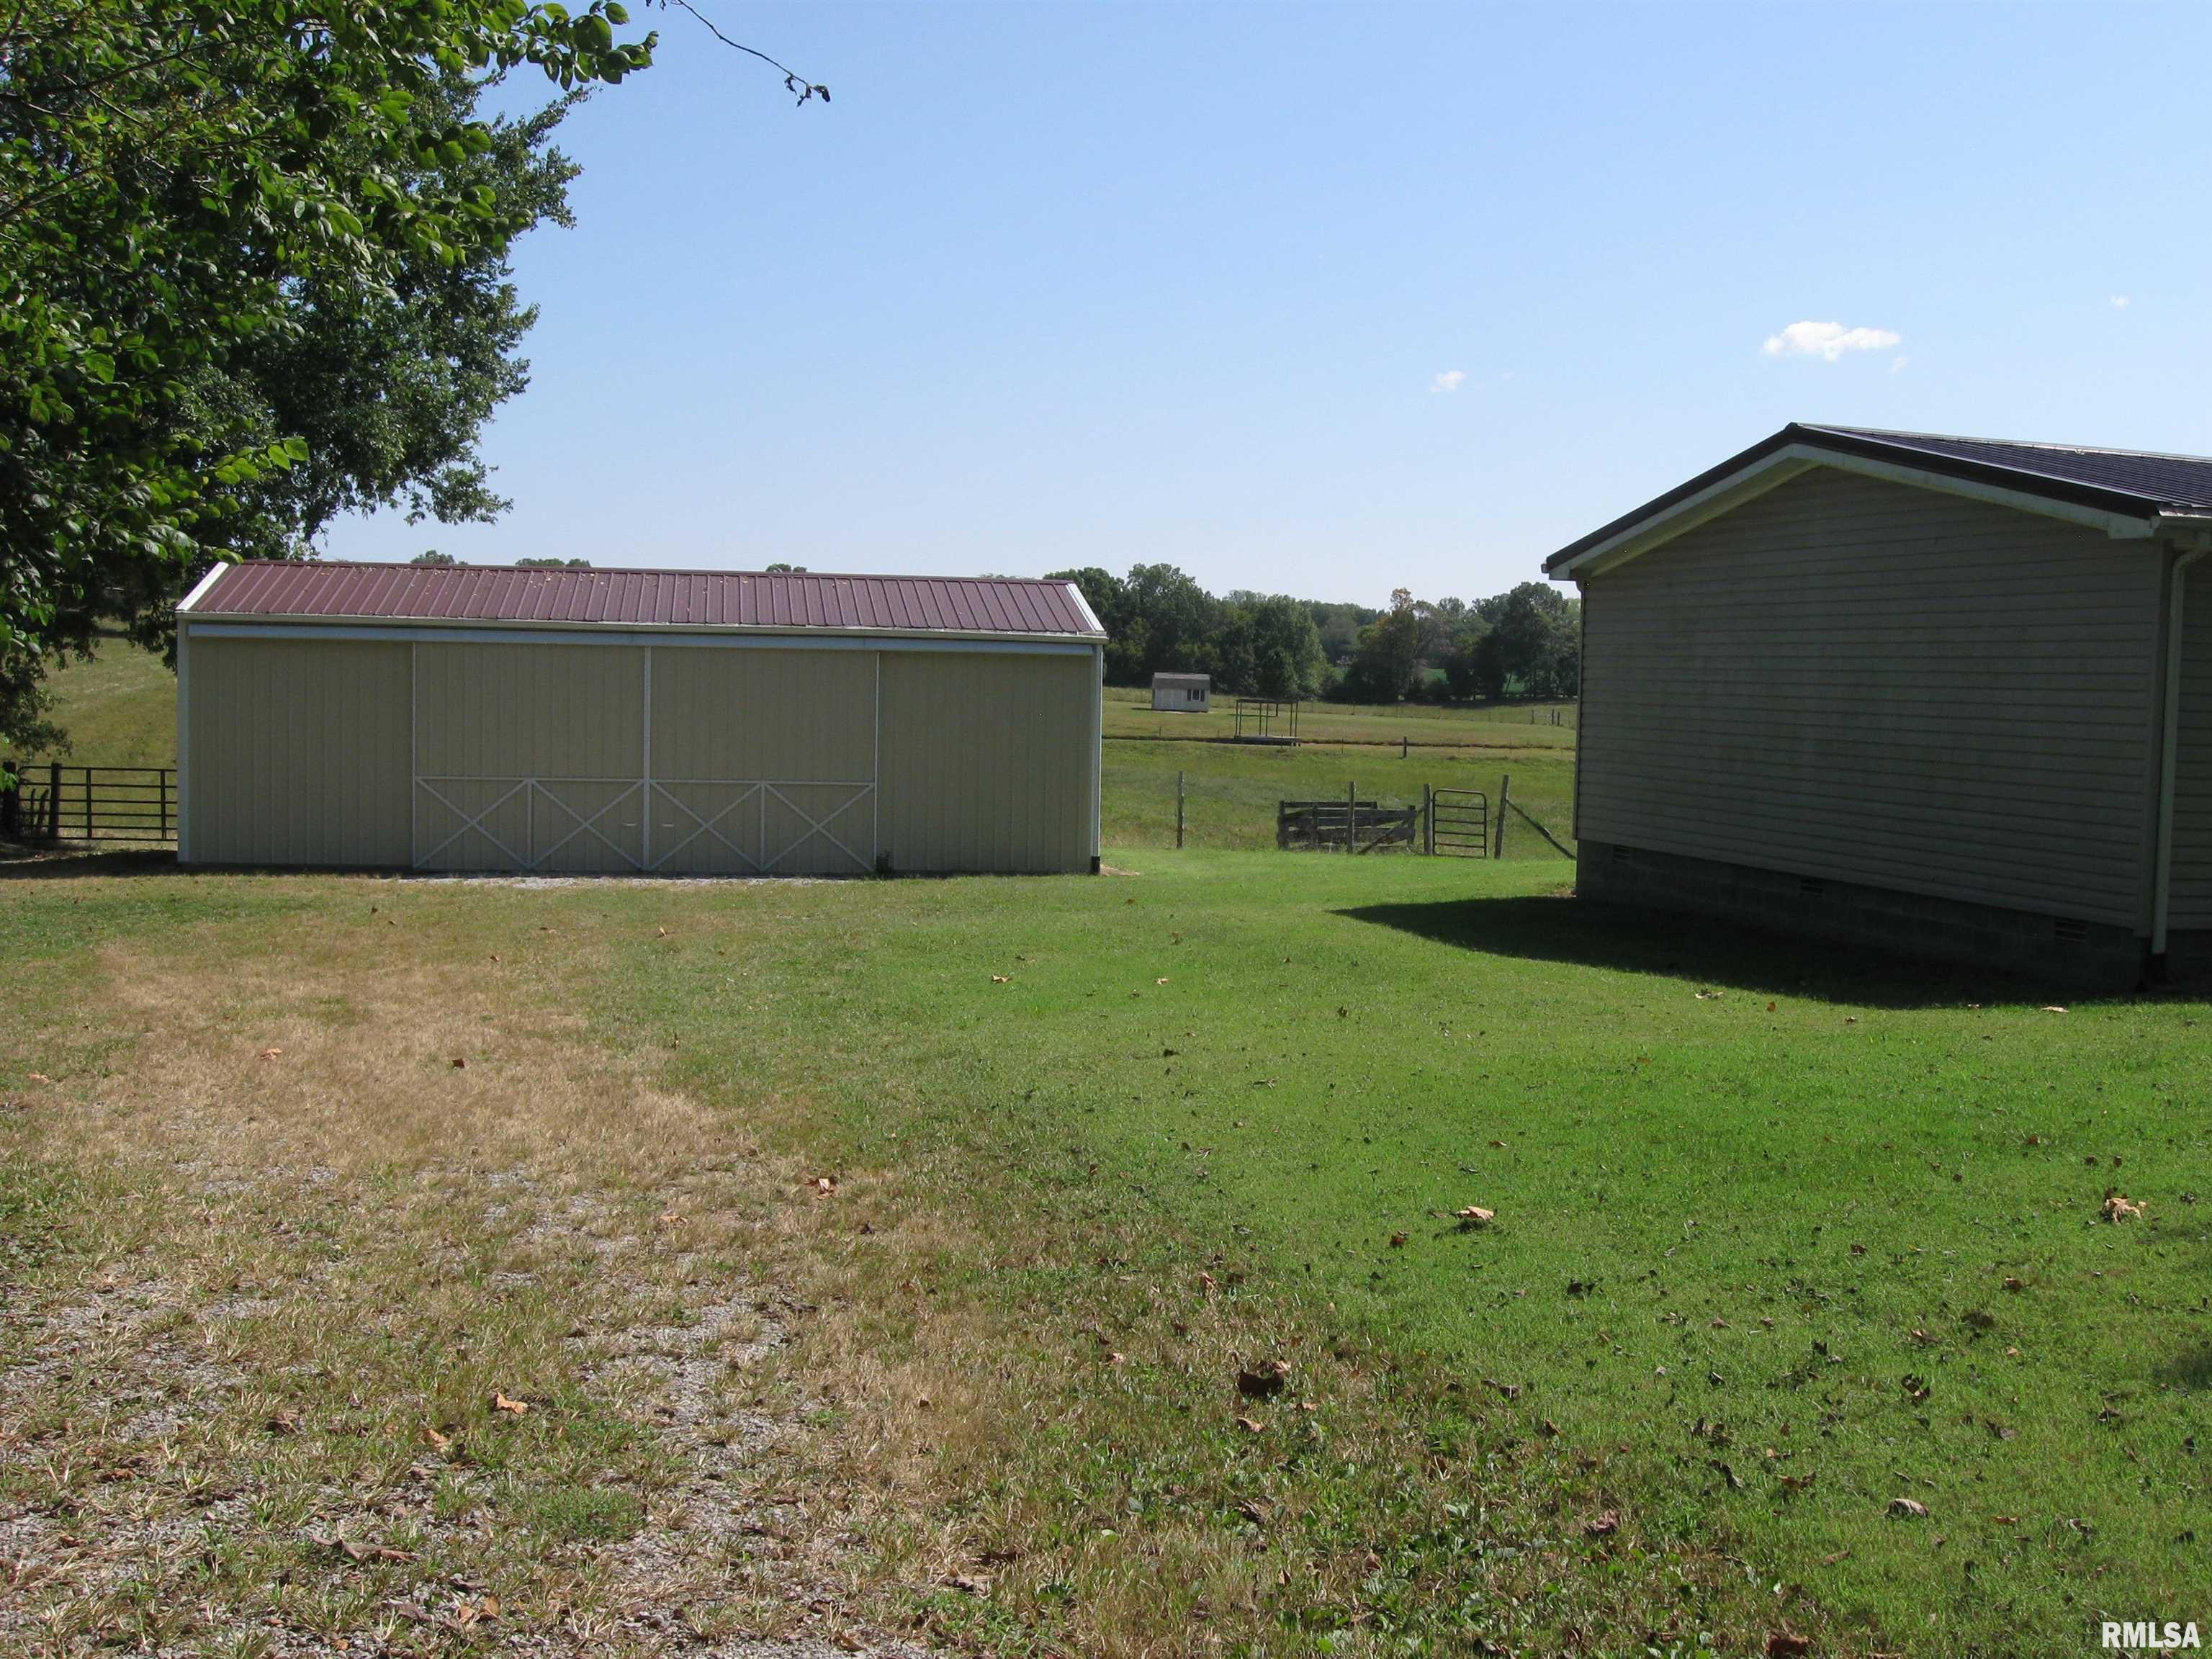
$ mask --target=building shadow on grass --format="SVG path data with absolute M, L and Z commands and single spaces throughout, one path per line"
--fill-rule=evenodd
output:
M 2023 976 L 1754 929 L 1707 918 L 1607 904 L 1559 895 L 1370 905 L 1340 909 L 1337 915 L 1483 954 L 1672 977 L 1717 989 L 1888 1008 L 2046 1004 L 2066 994 Z M 2090 1000 L 2076 993 L 2074 1005 Z
M 173 848 L 143 846 L 113 848 L 29 847 L 0 841 L 0 880 L 47 880 L 82 877 L 114 877 L 180 872 Z

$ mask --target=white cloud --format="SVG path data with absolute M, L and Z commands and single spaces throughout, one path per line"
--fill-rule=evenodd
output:
M 2122 310 L 2127 309 L 2130 303 L 2130 296 L 2124 295 L 2115 295 L 2111 297 L 2110 302 L 2113 308 Z
M 1889 349 L 1901 343 L 1901 335 L 1892 330 L 1859 326 L 1847 328 L 1839 323 L 1804 320 L 1792 323 L 1765 341 L 1762 350 L 1770 356 L 1811 356 L 1832 363 L 1848 353 Z
M 1436 373 L 1431 383 L 1431 390 L 1434 392 L 1456 392 L 1468 380 L 1467 372 L 1459 368 Z
M 1906 355 L 1900 353 L 1890 364 L 1889 372 L 1893 374 L 1902 372 L 1909 362 L 1910 359 Z

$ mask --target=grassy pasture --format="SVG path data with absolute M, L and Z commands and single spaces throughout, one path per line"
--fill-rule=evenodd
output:
M 67 752 L 47 757 L 83 764 L 124 766 L 171 766 L 176 763 L 176 678 L 159 657 L 118 640 L 106 640 L 88 663 L 65 659 L 53 668 L 48 682 L 55 701 L 54 718 L 68 735 Z
M 1573 747 L 1575 708 L 1572 703 L 1457 708 L 1418 704 L 1392 707 L 1309 702 L 1299 707 L 1299 734 L 1305 742 L 1395 746 L 1404 738 L 1414 746 Z M 1172 714 L 1151 710 L 1149 690 L 1108 686 L 1105 690 L 1103 729 L 1107 736 L 1188 741 L 1224 738 L 1234 733 L 1233 696 L 1218 696 L 1206 714 Z M 1551 724 L 1556 712 L 1563 723 Z
M 0 1209 L 10 1235 L 0 1517 L 21 1567 L 0 1629 L 204 1644 L 217 1615 L 464 1652 L 512 1632 L 643 1649 L 625 1608 L 676 1606 L 702 1632 L 909 1630 L 1006 1652 L 1755 1651 L 1785 1626 L 1834 1654 L 2075 1652 L 2096 1615 L 2186 1607 L 2201 1585 L 2202 1441 L 2212 1395 L 2203 1002 L 2108 1000 L 2051 1013 L 2033 988 L 1612 917 L 1556 897 L 1565 866 L 1170 851 L 1119 849 L 1132 878 L 712 886 L 20 874 L 6 884 L 16 994 L 0 1009 Z M 391 1604 L 456 1619 L 456 1577 L 500 1597 L 498 1620 L 432 1629 Z M 1279 1399 L 1239 1400 L 1234 1369 L 1273 1356 L 1291 1368 Z M 2124 1225 L 2097 1219 L 2111 1186 L 2147 1206 Z M 1473 1202 L 1498 1219 L 1462 1232 L 1449 1212 Z M 57 1365 L 54 1330 L 96 1355 Z
M 1104 745 L 1104 835 L 1109 846 L 1173 847 L 1176 774 L 1185 774 L 1186 846 L 1193 848 L 1272 849 L 1279 799 L 1343 799 L 1348 783 L 1357 783 L 1360 798 L 1389 805 L 1419 805 L 1424 787 L 1480 789 L 1496 813 L 1502 776 L 1510 775 L 1511 798 L 1571 848 L 1574 752 L 1571 749 L 1492 747 L 1415 748 L 1403 759 L 1396 749 L 1317 744 L 1289 747 L 1110 739 Z M 1562 873 L 1571 869 L 1566 860 L 1516 817 L 1507 830 L 1506 857 L 1549 860 Z

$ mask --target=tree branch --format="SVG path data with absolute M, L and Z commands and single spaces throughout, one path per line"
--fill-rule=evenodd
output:
M 793 94 L 797 103 L 802 105 L 811 99 L 818 98 L 825 103 L 830 100 L 830 89 L 824 85 L 811 83 L 768 54 L 733 40 L 723 33 L 714 23 L 687 0 L 662 0 L 663 5 L 672 5 L 690 14 L 722 44 L 734 50 L 753 56 L 784 74 L 786 88 Z

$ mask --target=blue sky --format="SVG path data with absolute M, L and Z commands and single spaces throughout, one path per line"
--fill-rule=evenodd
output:
M 1393 586 L 1473 597 L 1527 578 L 1555 547 L 1796 418 L 2212 453 L 2212 132 L 2186 71 L 2212 56 L 2212 8 L 1093 5 L 744 6 L 701 0 L 724 28 L 832 87 L 834 102 L 793 109 L 772 72 L 714 44 L 688 16 L 656 12 L 658 66 L 587 105 L 566 127 L 580 225 L 526 238 L 518 280 L 544 313 L 528 345 L 534 382 L 487 438 L 513 511 L 495 527 L 349 520 L 325 538 L 331 556 L 403 559 L 431 545 L 480 563 L 550 555 L 619 565 L 1012 574 L 1169 560 L 1205 583 L 1381 604 Z

